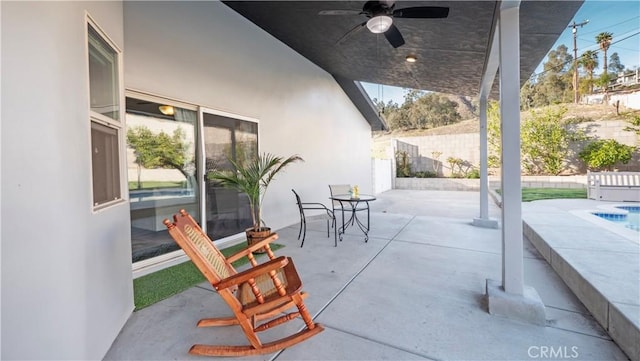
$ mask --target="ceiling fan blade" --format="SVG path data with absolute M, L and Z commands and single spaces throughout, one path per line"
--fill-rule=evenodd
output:
M 349 38 L 360 31 L 360 30 L 364 29 L 367 22 L 366 21 L 362 23 L 357 25 L 350 30 L 341 37 L 336 43 L 336 45 L 340 45 L 341 44 Z
M 397 27 L 393 24 L 391 26 L 384 34 L 386 38 L 389 42 L 394 48 L 397 48 L 405 44 L 403 37 Z
M 323 10 L 318 13 L 318 15 L 357 15 L 361 14 L 361 10 Z
M 407 8 L 398 9 L 393 11 L 393 17 L 402 18 L 447 18 L 449 11 L 449 7 L 411 7 Z

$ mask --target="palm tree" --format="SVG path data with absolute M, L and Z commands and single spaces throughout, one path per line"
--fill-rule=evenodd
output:
M 606 75 L 607 71 L 607 52 L 609 47 L 611 43 L 613 34 L 608 32 L 603 32 L 598 34 L 595 38 L 596 42 L 599 44 L 600 48 L 603 52 L 603 58 L 604 72 Z
M 264 196 L 269 185 L 276 175 L 291 163 L 304 160 L 300 156 L 295 155 L 285 158 L 268 153 L 262 153 L 244 164 L 229 159 L 234 168 L 234 171 L 217 170 L 210 171 L 207 175 L 208 179 L 219 181 L 222 186 L 237 190 L 247 194 L 249 202 L 253 225 L 253 230 L 257 231 L 261 230 L 263 222 L 261 209 Z
M 590 93 L 593 93 L 593 73 L 594 69 L 598 67 L 599 64 L 598 61 L 597 51 L 589 50 L 584 52 L 580 58 L 579 62 L 587 71 L 589 75 L 589 89 Z

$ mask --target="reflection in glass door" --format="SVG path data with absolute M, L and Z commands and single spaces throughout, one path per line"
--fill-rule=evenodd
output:
M 206 111 L 203 111 L 203 130 L 205 165 L 205 174 L 214 169 L 219 170 L 233 170 L 229 159 L 240 164 L 258 155 L 258 127 L 256 122 L 237 119 Z M 205 209 L 207 234 L 212 240 L 216 240 L 243 232 L 252 225 L 248 198 L 245 193 L 240 193 L 235 190 L 222 187 L 214 181 L 205 179 Z
M 132 259 L 134 263 L 172 252 L 180 249 L 169 235 L 162 221 L 166 218 L 170 218 L 181 209 L 186 209 L 196 220 L 200 220 L 198 183 L 196 175 L 197 113 L 194 109 L 188 109 L 139 98 L 126 97 L 127 139 L 127 155 L 132 247 Z

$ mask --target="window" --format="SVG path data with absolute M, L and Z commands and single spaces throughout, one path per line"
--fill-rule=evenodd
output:
M 90 21 L 87 25 L 88 42 L 89 87 L 91 134 L 93 201 L 94 209 L 100 208 L 122 199 L 120 163 L 120 136 L 122 126 L 120 120 L 120 101 L 121 97 L 119 80 L 120 76 L 119 57 L 119 52 L 96 27 Z
M 96 113 L 101 114 L 114 120 L 119 120 L 118 64 L 117 59 L 117 52 L 111 47 L 106 42 L 91 25 L 88 26 L 89 40 L 89 57 L 90 97 L 91 111 Z
M 92 122 L 91 127 L 92 161 L 93 166 L 92 175 L 94 190 L 93 194 L 94 200 L 94 205 L 98 205 L 112 201 L 120 198 L 120 177 L 118 156 L 119 158 L 117 133 L 116 129 L 105 126 Z

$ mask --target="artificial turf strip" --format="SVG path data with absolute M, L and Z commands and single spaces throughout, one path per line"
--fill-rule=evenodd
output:
M 528 202 L 537 200 L 550 199 L 566 199 L 580 198 L 587 199 L 587 189 L 567 188 L 522 188 L 522 202 Z M 501 195 L 501 190 L 497 188 L 496 192 Z
M 142 309 L 183 291 L 206 280 L 205 278 L 190 260 L 188 261 L 153 273 L 133 280 L 134 291 L 134 302 L 136 311 Z M 220 250 L 227 257 L 238 252 L 246 247 L 246 243 L 242 243 Z M 248 263 L 248 259 L 244 257 L 231 264 L 236 268 Z M 283 245 L 273 243 L 270 246 L 273 251 L 285 247 Z M 256 258 L 261 258 L 264 254 L 255 254 Z
M 537 200 L 548 199 L 560 199 L 587 198 L 587 189 L 567 188 L 522 188 L 522 201 L 525 202 Z

